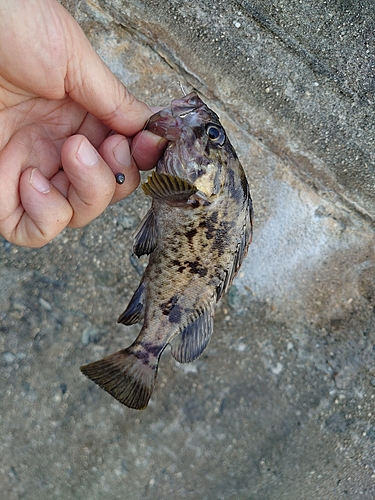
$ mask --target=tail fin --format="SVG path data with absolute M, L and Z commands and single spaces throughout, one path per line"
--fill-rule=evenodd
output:
M 129 348 L 118 351 L 100 360 L 81 367 L 81 372 L 105 390 L 120 402 L 131 408 L 140 410 L 146 408 L 154 388 L 158 365 L 158 358 L 154 356 L 146 350 L 135 350 L 132 345 Z

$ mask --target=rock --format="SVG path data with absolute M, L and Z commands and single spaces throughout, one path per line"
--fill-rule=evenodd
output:
M 81 341 L 83 345 L 87 345 L 91 343 L 95 343 L 94 344 L 98 343 L 101 338 L 106 334 L 102 331 L 95 327 L 91 326 L 87 326 L 84 330 L 82 334 Z
M 39 302 L 43 309 L 45 309 L 47 311 L 52 311 L 52 306 L 48 301 L 41 297 L 40 299 L 39 297 Z
M 4 364 L 9 365 L 13 364 L 16 358 L 16 356 L 14 353 L 7 351 L 3 352 L 2 352 L 0 356 L 1 356 L 1 360 L 2 360 Z
M 132 230 L 136 228 L 139 222 L 137 218 L 135 216 L 127 214 L 124 214 L 119 216 L 117 220 L 117 224 L 126 230 Z

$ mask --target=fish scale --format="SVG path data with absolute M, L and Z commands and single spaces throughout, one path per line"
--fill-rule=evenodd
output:
M 133 252 L 138 256 L 149 254 L 149 261 L 139 286 L 118 322 L 128 325 L 144 321 L 139 335 L 130 346 L 102 359 L 81 367 L 83 373 L 123 404 L 135 409 L 145 409 L 153 392 L 161 353 L 169 343 L 172 355 L 178 362 L 191 362 L 198 358 L 207 346 L 213 331 L 214 306 L 231 284 L 245 256 L 252 237 L 252 204 L 248 183 L 242 167 L 217 115 L 194 92 L 172 102 L 171 105 L 152 116 L 147 123 L 148 130 L 170 141 L 155 170 L 142 186 L 144 193 L 152 198 L 152 206 L 134 236 Z

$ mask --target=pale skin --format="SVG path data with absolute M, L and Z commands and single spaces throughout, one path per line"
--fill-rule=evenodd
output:
M 66 227 L 81 228 L 103 212 L 107 206 L 129 195 L 139 184 L 139 169 L 146 170 L 154 166 L 165 146 L 165 140 L 147 132 L 141 132 L 152 111 L 146 104 L 136 99 L 109 70 L 97 55 L 79 26 L 66 10 L 55 0 L 0 0 L 0 234 L 9 241 L 21 246 L 40 247 L 49 242 Z M 125 182 L 121 185 L 116 184 L 115 177 L 117 173 L 125 174 Z

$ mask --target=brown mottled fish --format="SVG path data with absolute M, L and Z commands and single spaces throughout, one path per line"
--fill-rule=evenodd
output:
M 145 409 L 154 389 L 160 355 L 169 343 L 175 359 L 182 363 L 191 362 L 198 358 L 207 346 L 213 331 L 214 305 L 228 288 L 239 269 L 251 241 L 252 229 L 252 203 L 247 179 L 235 152 L 216 114 L 193 92 L 180 99 L 173 100 L 171 105 L 151 117 L 146 128 L 156 134 L 169 140 L 169 144 L 155 171 L 142 186 L 144 192 L 152 198 L 152 206 L 135 234 L 133 250 L 138 257 L 150 253 L 149 262 L 139 286 L 118 322 L 129 325 L 143 321 L 142 329 L 132 345 L 100 360 L 81 367 L 83 373 L 118 400 L 130 408 Z

